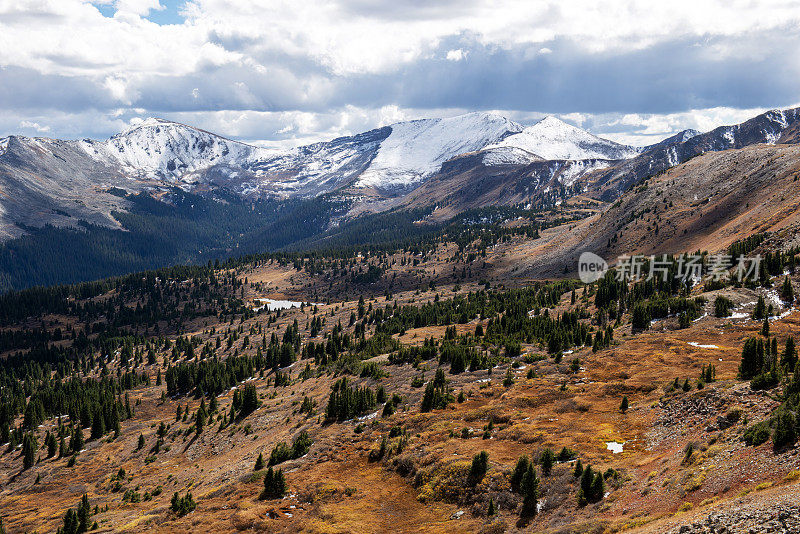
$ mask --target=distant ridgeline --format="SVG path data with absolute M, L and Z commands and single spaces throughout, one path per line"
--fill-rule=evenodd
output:
M 0 292 L 31 287 L 81 282 L 180 264 L 205 264 L 209 261 L 239 258 L 244 262 L 277 251 L 312 251 L 340 257 L 350 256 L 357 251 L 388 251 L 421 247 L 436 241 L 445 235 L 460 243 L 467 243 L 480 236 L 486 241 L 495 242 L 511 234 L 525 233 L 532 236 L 543 227 L 542 223 L 510 229 L 500 227 L 497 223 L 524 215 L 534 217 L 542 212 L 512 208 L 491 208 L 469 211 L 445 224 L 420 224 L 416 222 L 430 213 L 430 208 L 363 215 L 340 225 L 331 223 L 346 213 L 348 202 L 323 195 L 312 199 L 245 201 L 221 191 L 202 196 L 174 189 L 166 203 L 145 193 L 126 196 L 132 205 L 129 211 L 113 213 L 125 230 L 112 229 L 80 221 L 78 229 L 47 226 L 40 228 L 26 227 L 27 235 L 0 244 Z

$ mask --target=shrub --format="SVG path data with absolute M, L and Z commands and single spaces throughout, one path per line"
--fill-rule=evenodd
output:
M 171 500 L 171 510 L 181 517 L 191 512 L 196 508 L 196 504 L 190 492 L 187 492 L 184 497 L 180 497 L 176 491 Z
M 788 445 L 792 445 L 797 439 L 797 435 L 795 429 L 796 423 L 794 414 L 787 410 L 780 410 L 774 417 L 775 423 L 775 427 L 772 438 L 774 447 L 777 449 Z
M 734 307 L 734 303 L 729 299 L 722 296 L 717 296 L 714 302 L 714 310 L 715 316 L 721 318 L 730 316 Z
M 770 437 L 770 431 L 768 422 L 764 421 L 753 425 L 746 429 L 742 437 L 745 442 L 748 446 L 757 446 L 766 442 Z

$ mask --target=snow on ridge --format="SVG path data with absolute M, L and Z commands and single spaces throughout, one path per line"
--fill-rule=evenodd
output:
M 375 157 L 368 168 L 359 178 L 356 185 L 362 187 L 403 187 L 415 184 L 437 171 L 444 162 L 458 155 L 479 150 L 508 136 L 523 131 L 522 126 L 498 114 L 475 112 L 448 118 L 425 119 L 399 123 L 391 125 L 391 133 L 381 144 Z
M 155 177 L 159 176 L 177 179 L 189 173 L 199 171 L 218 164 L 242 165 L 254 156 L 266 156 L 272 151 L 255 147 L 182 124 L 155 118 L 149 118 L 141 122 L 103 142 L 82 141 L 78 144 L 93 158 L 119 164 L 128 172 Z
M 639 149 L 597 137 L 586 131 L 568 124 L 552 116 L 548 116 L 532 126 L 526 127 L 519 133 L 507 137 L 501 141 L 485 148 L 492 149 L 503 147 L 515 147 L 537 155 L 546 160 L 619 159 L 627 159 L 638 155 Z
M 677 142 L 685 142 L 692 138 L 697 136 L 701 134 L 701 132 L 697 130 L 693 129 L 687 129 L 680 133 L 680 137 Z
M 523 165 L 537 161 L 541 161 L 542 158 L 524 149 L 513 146 L 501 146 L 481 151 L 483 155 L 482 161 L 484 165 L 489 166 L 514 165 Z
M 593 171 L 605 168 L 610 165 L 610 160 L 594 159 L 592 160 L 584 160 L 570 161 L 564 168 L 559 176 L 559 182 L 569 187 L 569 186 L 573 185 L 578 178 Z
M 0 138 L 0 155 L 3 155 L 7 150 L 7 149 L 9 142 L 9 137 L 3 137 L 5 138 Z

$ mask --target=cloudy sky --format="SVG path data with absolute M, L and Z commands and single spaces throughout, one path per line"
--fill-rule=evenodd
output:
M 528 125 L 549 113 L 605 137 L 634 144 L 648 144 L 687 127 L 701 130 L 741 121 L 766 109 L 800 105 L 800 6 L 797 0 L 674 0 L 670 2 L 612 0 L 342 0 L 307 2 L 303 0 L 0 0 L 0 134 L 105 138 L 150 115 L 198 126 L 230 137 L 272 145 L 293 145 L 354 133 L 401 120 L 492 109 Z

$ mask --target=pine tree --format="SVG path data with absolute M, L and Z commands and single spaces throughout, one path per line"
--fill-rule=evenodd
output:
M 761 335 L 765 337 L 769 337 L 770 333 L 770 326 L 768 317 L 765 317 L 763 322 L 761 331 Z
M 494 499 L 490 497 L 487 513 L 488 516 L 494 516 L 496 512 L 495 509 L 495 505 L 493 500 Z
M 80 424 L 78 424 L 75 429 L 70 443 L 70 447 L 72 452 L 76 453 L 80 452 L 83 448 L 85 443 L 82 429 Z
M 264 500 L 282 498 L 286 491 L 286 484 L 284 475 L 282 469 L 274 470 L 270 466 L 264 478 L 264 488 L 261 494 L 260 499 Z
M 38 447 L 37 439 L 33 433 L 26 433 L 23 438 L 23 469 L 27 470 L 35 464 L 36 458 L 35 458 Z
M 50 458 L 54 457 L 56 455 L 57 451 L 58 444 L 55 435 L 48 432 L 46 443 L 48 450 L 47 457 Z
M 510 479 L 510 483 L 514 491 L 519 491 L 520 486 L 522 478 L 527 471 L 528 470 L 529 460 L 527 456 L 521 456 L 518 460 L 515 467 Z
M 629 403 L 628 398 L 627 396 L 623 396 L 622 403 L 621 401 L 620 409 L 623 414 L 626 413 L 629 407 Z
M 137 446 L 137 450 L 140 450 L 144 448 L 145 444 L 145 439 L 143 435 L 143 434 L 140 433 L 138 440 Z
M 787 275 L 784 279 L 783 284 L 781 290 L 781 297 L 784 302 L 792 304 L 794 300 L 793 290 L 791 282 Z
M 529 464 L 525 474 L 522 478 L 520 488 L 520 492 L 523 497 L 522 516 L 532 516 L 537 514 L 538 510 L 538 491 L 539 481 L 532 463 Z
M 775 429 L 773 433 L 773 444 L 776 449 L 778 449 L 787 445 L 793 445 L 797 438 L 795 417 L 791 411 L 787 410 L 780 410 L 780 411 L 775 418 Z
M 258 471 L 264 468 L 264 463 L 263 454 L 259 452 L 259 455 L 255 463 L 254 470 L 254 471 Z
M 739 375 L 741 379 L 748 380 L 754 377 L 760 373 L 762 369 L 764 361 L 763 354 L 763 342 L 754 338 L 747 339 L 743 347 L 741 361 L 739 369 Z
M 583 470 L 581 477 L 580 486 L 577 499 L 580 506 L 586 505 L 591 499 L 591 488 L 594 478 L 594 474 L 591 466 L 586 466 Z
M 470 485 L 476 485 L 482 480 L 488 468 L 488 454 L 486 451 L 482 451 L 473 457 L 469 475 L 469 481 Z
M 540 460 L 542 471 L 542 476 L 548 476 L 551 474 L 555 459 L 555 456 L 553 452 L 550 448 L 545 448 L 541 455 Z
M 755 320 L 760 320 L 766 317 L 766 305 L 763 296 L 759 296 L 759 298 L 753 312 L 752 317 Z
M 793 372 L 795 368 L 798 358 L 794 338 L 790 336 L 787 338 L 785 348 L 782 354 L 781 359 L 781 366 L 787 369 L 788 371 Z
M 78 507 L 77 513 L 78 525 L 78 532 L 87 532 L 89 529 L 89 523 L 91 516 L 91 508 L 89 503 L 87 494 L 83 494 L 81 501 Z
M 604 495 L 605 491 L 604 481 L 603 476 L 600 472 L 597 472 L 594 477 L 591 487 L 590 494 L 591 492 L 590 499 L 592 501 L 598 501 L 602 499 Z
M 106 432 L 105 425 L 105 420 L 102 414 L 98 408 L 95 412 L 92 423 L 91 432 L 91 439 L 98 439 L 102 437 Z
M 575 466 L 573 472 L 573 476 L 576 478 L 580 478 L 583 473 L 583 467 L 580 459 L 576 459 Z
M 257 409 L 259 404 L 256 388 L 254 384 L 247 384 L 244 389 L 242 397 L 241 417 L 245 417 Z

